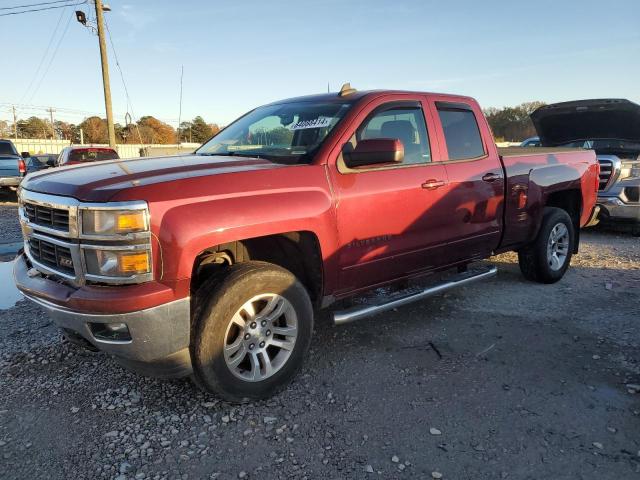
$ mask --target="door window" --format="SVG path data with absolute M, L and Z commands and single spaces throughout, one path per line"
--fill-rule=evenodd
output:
M 448 152 L 449 160 L 457 160 L 470 159 L 484 156 L 485 152 L 477 122 L 473 111 L 465 109 L 448 108 L 437 106 L 438 113 L 443 129 Z
M 427 163 L 431 161 L 431 156 L 428 136 L 424 117 L 422 109 L 417 106 L 409 106 L 405 107 L 394 107 L 376 112 L 364 122 L 356 132 L 356 142 L 364 139 L 391 138 L 399 139 L 404 147 L 404 159 L 402 164 L 414 164 Z

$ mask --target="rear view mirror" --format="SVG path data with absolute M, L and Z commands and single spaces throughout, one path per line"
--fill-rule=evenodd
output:
M 30 154 L 28 151 L 24 151 L 26 152 L 21 152 L 21 157 L 24 159 L 30 158 L 31 155 Z
M 352 168 L 371 165 L 401 163 L 404 159 L 404 147 L 402 143 L 399 139 L 383 138 L 378 138 L 374 139 L 367 139 L 359 141 L 354 149 L 347 151 L 351 144 L 346 144 L 342 154 L 347 167 Z

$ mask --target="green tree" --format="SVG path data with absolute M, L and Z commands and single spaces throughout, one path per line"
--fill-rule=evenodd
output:
M 536 135 L 536 131 L 529 117 L 532 112 L 546 103 L 540 101 L 526 102 L 514 107 L 490 108 L 485 110 L 485 114 L 496 139 L 502 139 L 506 141 L 520 141 Z
M 211 127 L 207 124 L 201 116 L 197 116 L 191 121 L 191 126 L 190 137 L 192 142 L 198 143 L 202 143 L 209 139 L 213 134 Z
M 21 120 L 17 121 L 18 133 L 19 138 L 52 138 L 52 132 L 50 123 L 38 117 L 33 116 L 25 120 Z

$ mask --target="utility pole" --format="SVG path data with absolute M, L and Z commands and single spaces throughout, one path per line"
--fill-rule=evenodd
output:
M 47 110 L 50 114 L 50 117 L 52 133 L 52 139 L 55 139 L 56 135 L 55 132 L 54 123 L 54 119 L 53 114 L 55 110 L 51 107 Z
M 99 41 L 104 92 L 105 105 L 107 120 L 109 143 L 110 147 L 115 148 L 116 144 L 115 139 L 115 131 L 113 119 L 112 105 L 108 65 L 107 51 L 104 30 L 103 9 L 102 0 L 95 0 L 96 18 Z
M 18 137 L 17 120 L 16 110 L 15 106 L 12 106 L 13 115 L 14 123 L 14 138 L 17 142 Z
M 179 112 L 178 123 L 177 134 L 178 132 L 178 143 L 181 143 L 180 133 L 181 121 L 182 106 L 183 88 L 183 80 L 184 68 L 182 64 L 181 68 L 180 87 Z

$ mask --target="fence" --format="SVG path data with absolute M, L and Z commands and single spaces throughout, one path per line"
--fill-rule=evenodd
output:
M 174 145 L 160 144 L 143 145 L 141 144 L 120 144 L 116 145 L 116 149 L 121 158 L 129 158 L 147 156 L 153 156 L 170 155 L 182 153 L 188 153 L 193 151 L 201 145 L 197 143 L 183 143 Z M 71 142 L 67 140 L 37 139 L 18 139 L 13 141 L 18 152 L 28 152 L 32 154 L 46 153 L 57 154 L 61 152 L 63 148 L 70 146 Z M 105 144 L 91 144 L 91 146 L 100 147 L 109 147 Z

